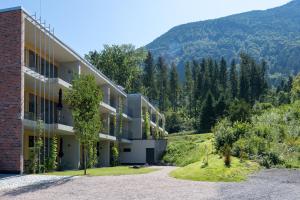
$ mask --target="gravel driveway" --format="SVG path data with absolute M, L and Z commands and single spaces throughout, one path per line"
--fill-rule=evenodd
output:
M 67 177 L 49 177 L 49 179 L 39 183 L 32 181 L 19 187 L 3 188 L 1 189 L 1 185 L 5 184 L 10 177 L 0 179 L 0 200 L 11 199 L 20 199 L 24 200 L 35 199 L 40 199 L 44 200 L 53 199 L 57 200 L 62 199 L 72 200 L 81 199 L 95 199 L 116 200 L 120 199 L 124 200 L 143 199 L 151 200 L 164 199 L 168 200 L 209 199 L 279 199 L 289 199 L 293 200 L 300 199 L 300 170 L 283 170 L 279 169 L 265 170 L 251 176 L 248 181 L 240 183 L 221 183 L 199 182 L 179 180 L 172 178 L 167 175 L 175 167 L 161 167 L 161 170 L 149 174 L 135 175 L 112 176 L 92 177 L 81 177 L 77 178 Z M 15 177 L 15 182 L 23 176 Z M 44 176 L 39 176 L 35 175 L 35 177 L 46 177 Z

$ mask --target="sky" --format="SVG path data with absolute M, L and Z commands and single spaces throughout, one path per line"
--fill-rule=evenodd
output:
M 173 27 L 185 23 L 217 18 L 221 17 L 253 10 L 263 10 L 283 5 L 291 0 L 0 0 L 0 9 L 17 6 L 22 6 L 28 13 L 33 14 L 41 15 L 43 20 L 48 24 L 55 28 L 55 35 L 65 43 L 81 55 L 87 54 L 90 50 L 101 50 L 104 44 L 126 44 L 130 43 L 138 47 L 146 45 Z

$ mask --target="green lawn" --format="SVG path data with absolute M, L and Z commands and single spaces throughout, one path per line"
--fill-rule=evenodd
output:
M 230 168 L 225 167 L 223 159 L 216 155 L 214 151 L 213 141 L 214 139 L 212 133 L 204 134 L 192 134 L 187 133 L 183 134 L 169 135 L 168 138 L 168 144 L 167 151 L 163 159 L 165 162 L 174 164 L 181 167 L 171 172 L 170 175 L 175 178 L 198 181 L 222 181 L 226 182 L 237 181 L 242 181 L 247 179 L 247 175 L 256 171 L 260 168 L 258 164 L 250 161 L 240 162 L 240 160 L 236 158 L 232 157 L 232 163 Z M 208 158 L 208 165 L 206 166 L 204 165 L 204 161 Z
M 234 182 L 243 181 L 247 179 L 247 175 L 256 171 L 260 168 L 258 164 L 254 162 L 249 161 L 241 162 L 236 158 L 232 158 L 231 168 L 225 167 L 222 157 L 221 160 L 218 155 L 209 155 L 209 161 L 208 166 L 204 167 L 202 161 L 197 162 L 175 170 L 170 173 L 172 177 L 181 179 L 198 181 L 227 182 Z
M 163 162 L 175 164 L 177 166 L 184 166 L 201 160 L 207 149 L 211 152 L 212 146 L 213 134 L 210 133 L 206 134 L 195 134 L 187 133 L 185 134 L 179 134 L 171 135 L 171 134 L 167 137 L 168 141 L 168 145 L 167 148 L 166 153 L 163 158 Z
M 87 170 L 87 174 L 91 176 L 111 176 L 124 175 L 139 174 L 143 174 L 152 172 L 157 170 L 159 169 L 144 167 L 136 169 L 132 168 L 128 166 L 116 166 L 118 167 L 113 167 L 97 168 L 89 169 Z M 47 173 L 47 175 L 51 175 L 68 176 L 82 176 L 84 172 L 83 170 L 68 170 L 66 171 L 58 171 Z

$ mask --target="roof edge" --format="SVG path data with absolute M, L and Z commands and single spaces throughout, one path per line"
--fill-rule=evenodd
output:
M 23 10 L 24 12 L 24 8 L 21 6 L 16 6 L 14 7 L 7 8 L 1 9 L 0 8 L 0 13 L 6 12 L 19 10 Z

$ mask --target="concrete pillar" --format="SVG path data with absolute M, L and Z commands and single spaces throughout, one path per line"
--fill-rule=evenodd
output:
M 100 154 L 99 156 L 100 166 L 102 167 L 106 167 L 110 166 L 110 142 L 108 141 L 100 141 L 99 150 Z

